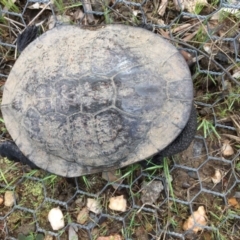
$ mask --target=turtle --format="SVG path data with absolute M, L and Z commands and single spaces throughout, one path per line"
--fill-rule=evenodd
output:
M 16 161 L 21 161 L 30 165 L 64 177 L 75 177 L 119 168 L 154 157 L 163 157 L 172 155 L 186 149 L 194 137 L 196 130 L 196 111 L 193 105 L 193 84 L 188 66 L 176 47 L 156 34 L 141 28 L 122 25 L 114 24 L 94 29 L 84 29 L 74 25 L 60 25 L 48 31 L 30 43 L 21 53 L 10 73 L 4 87 L 1 109 L 6 127 L 14 142 L 7 141 L 0 144 L 0 154 Z

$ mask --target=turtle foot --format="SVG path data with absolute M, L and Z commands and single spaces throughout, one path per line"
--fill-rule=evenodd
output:
M 21 163 L 29 165 L 32 169 L 36 169 L 39 168 L 26 157 L 23 154 L 19 149 L 15 143 L 10 141 L 5 141 L 0 143 L 0 155 L 3 157 L 7 157 L 9 160 L 17 162 L 21 162 Z

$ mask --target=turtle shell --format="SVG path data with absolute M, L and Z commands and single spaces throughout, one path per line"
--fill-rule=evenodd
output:
M 144 29 L 120 25 L 111 25 L 95 30 L 82 29 L 76 26 L 65 26 L 56 27 L 42 35 L 28 46 L 21 54 L 13 67 L 5 85 L 1 109 L 8 130 L 13 139 L 24 155 L 41 168 L 53 173 L 64 176 L 73 177 L 125 166 L 150 157 L 162 150 L 176 138 L 185 126 L 189 118 L 193 97 L 193 89 L 191 77 L 188 67 L 183 58 L 175 47 L 160 37 Z

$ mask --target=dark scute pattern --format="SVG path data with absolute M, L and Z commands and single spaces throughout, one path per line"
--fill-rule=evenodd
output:
M 26 113 L 24 117 L 23 118 L 23 125 L 28 133 L 31 139 L 34 139 L 38 141 L 41 139 L 40 134 L 40 123 L 39 125 L 40 118 L 40 114 L 33 108 L 29 108 Z
M 108 155 L 113 154 L 117 152 L 123 156 L 117 155 L 120 159 L 127 156 L 129 153 L 129 148 L 131 145 L 131 149 L 134 149 L 138 143 L 136 140 L 136 136 L 132 135 L 132 127 L 140 124 L 142 119 L 138 118 L 128 117 L 128 116 L 121 114 L 115 109 L 111 109 L 101 113 L 96 116 L 96 129 L 98 142 L 101 147 L 102 151 L 105 156 L 110 156 Z M 145 132 L 143 130 L 140 135 L 143 136 Z

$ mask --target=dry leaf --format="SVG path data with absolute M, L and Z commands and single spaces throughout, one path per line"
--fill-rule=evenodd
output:
M 207 0 L 173 0 L 175 6 L 178 11 L 186 9 L 191 13 L 195 13 L 196 7 L 197 5 L 201 5 L 203 6 L 208 4 Z
M 193 212 L 193 214 L 184 222 L 183 226 L 183 230 L 185 230 L 186 231 L 191 229 L 192 230 L 196 233 L 199 231 L 201 231 L 203 228 L 201 226 L 197 226 L 197 224 L 204 226 L 206 226 L 207 222 L 207 218 L 205 210 L 203 206 L 200 206 L 197 211 Z
M 112 235 L 103 237 L 98 237 L 97 240 L 122 240 L 121 236 L 117 234 L 116 235 Z
M 27 7 L 29 9 L 41 9 L 45 8 L 46 9 L 51 10 L 50 6 L 47 6 L 50 4 L 46 3 L 39 3 L 37 2 Z
M 168 2 L 168 0 L 162 0 L 160 5 L 158 9 L 158 14 L 161 16 L 163 16 L 165 13 Z
M 228 199 L 228 203 L 230 206 L 235 208 L 236 209 L 240 209 L 240 205 L 237 200 L 237 199 L 233 197 Z
M 77 9 L 72 15 L 73 16 L 73 20 L 78 20 L 83 18 L 84 16 L 84 14 L 82 10 L 81 9 Z
M 213 183 L 216 184 L 220 183 L 222 178 L 222 174 L 220 170 L 219 169 L 215 169 L 215 173 L 213 177 L 211 178 Z
M 205 43 L 203 46 L 204 51 L 209 54 L 212 54 L 212 43 Z
M 74 226 L 70 226 L 68 230 L 68 240 L 78 240 L 79 239 L 77 234 L 78 230 L 79 229 L 75 226 L 74 228 Z
M 81 224 L 84 224 L 88 219 L 89 215 L 89 211 L 87 207 L 84 207 L 78 214 L 77 218 L 77 222 Z
M 67 15 L 57 15 L 55 20 L 55 18 L 52 14 L 48 21 L 48 28 L 51 29 L 55 26 L 56 22 L 56 18 L 58 22 L 59 20 L 59 22 L 69 24 L 71 21 L 71 17 Z
M 232 156 L 234 154 L 234 150 L 233 149 L 229 143 L 230 143 L 227 139 L 223 144 L 221 149 L 223 156 Z
M 192 13 L 196 13 L 195 12 L 197 5 L 199 5 L 204 6 L 208 4 L 207 0 L 184 0 L 183 2 L 183 6 L 182 4 L 183 8 L 184 8 L 188 10 L 188 12 Z
M 54 237 L 50 235 L 46 235 L 44 238 L 44 240 L 54 240 Z
M 87 206 L 88 210 L 97 214 L 100 214 L 102 210 L 102 209 L 98 201 L 94 199 L 88 198 L 87 201 Z
M 115 197 L 111 197 L 109 200 L 110 204 L 109 202 L 109 208 L 112 210 L 123 212 L 125 212 L 127 208 L 127 202 L 125 198 L 124 199 L 123 195 L 122 195 Z
M 122 176 L 120 172 L 115 170 L 111 171 L 102 172 L 102 178 L 109 182 L 111 182 L 114 189 L 117 189 L 119 186 L 123 181 L 123 179 L 121 179 Z
M 240 79 L 240 70 L 238 71 L 237 71 L 231 76 L 236 79 Z

